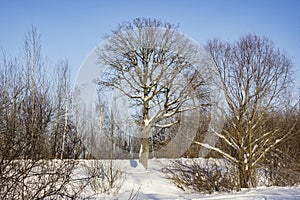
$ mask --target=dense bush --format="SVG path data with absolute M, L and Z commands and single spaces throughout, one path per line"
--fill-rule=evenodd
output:
M 210 161 L 208 160 L 204 163 L 200 163 L 195 160 L 190 160 L 190 162 L 184 162 L 184 160 L 176 160 L 171 162 L 171 164 L 163 169 L 163 171 L 167 176 L 168 178 L 172 180 L 175 185 L 184 191 L 189 190 L 206 193 L 221 192 L 228 192 L 234 190 L 239 190 L 238 185 L 238 180 L 236 171 L 227 163 L 222 167 L 216 163 L 207 163 Z
M 0 175 L 0 199 L 29 199 L 33 200 L 42 199 L 79 199 L 86 185 L 84 180 L 74 178 L 74 173 L 78 166 L 78 161 L 74 160 L 53 160 L 49 161 L 45 160 L 28 160 L 2 161 Z

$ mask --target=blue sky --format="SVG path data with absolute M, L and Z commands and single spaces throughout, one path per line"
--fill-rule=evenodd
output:
M 27 32 L 33 24 L 41 35 L 43 55 L 47 57 L 54 64 L 60 59 L 67 59 L 72 68 L 74 76 L 79 69 L 81 64 L 92 49 L 103 40 L 103 36 L 111 31 L 118 24 L 139 17 L 152 17 L 180 25 L 179 30 L 202 44 L 208 40 L 216 37 L 225 41 L 233 41 L 248 33 L 254 33 L 270 37 L 278 48 L 284 49 L 294 62 L 295 78 L 296 85 L 300 88 L 300 0 L 253 0 L 249 1 L 243 0 L 177 0 L 153 0 L 143 1 L 132 0 L 124 1 L 108 0 L 104 1 L 80 0 L 38 0 L 32 1 L 0 0 L 0 47 L 6 50 L 7 54 L 14 55 L 19 53 Z

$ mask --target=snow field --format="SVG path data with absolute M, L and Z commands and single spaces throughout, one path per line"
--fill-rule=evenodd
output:
M 131 194 L 136 194 L 138 199 L 197 199 L 218 200 L 216 199 L 225 200 L 261 200 L 265 199 L 272 200 L 279 200 L 283 199 L 288 200 L 300 200 L 300 186 L 290 187 L 261 187 L 248 189 L 244 189 L 239 192 L 206 194 L 198 193 L 194 193 L 190 191 L 185 192 L 174 185 L 170 179 L 166 179 L 166 175 L 161 170 L 173 160 L 170 159 L 149 159 L 148 169 L 146 169 L 136 160 L 113 160 L 113 166 L 117 169 L 121 169 L 125 174 L 125 178 L 124 183 L 118 194 L 112 195 L 102 194 L 92 195 L 92 190 L 87 187 L 85 191 L 85 196 L 91 196 L 95 199 L 113 199 L 128 200 Z M 223 160 L 205 159 L 200 158 L 195 161 L 203 164 L 212 162 L 213 163 L 222 164 Z M 181 161 L 187 163 L 192 162 L 190 159 L 181 159 Z M 106 165 L 109 165 L 110 160 L 101 161 Z M 88 160 L 83 162 L 89 162 Z

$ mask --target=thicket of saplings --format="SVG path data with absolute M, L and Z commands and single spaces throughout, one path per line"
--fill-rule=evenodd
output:
M 34 27 L 25 38 L 23 55 L 15 57 L 10 57 L 3 53 L 0 65 L 0 184 L 0 199 L 84 199 L 83 191 L 89 185 L 95 193 L 117 193 L 124 182 L 124 174 L 120 167 L 115 168 L 111 162 L 107 164 L 97 161 L 86 163 L 78 159 L 89 159 L 93 157 L 85 147 L 78 131 L 79 121 L 77 117 L 78 113 L 72 102 L 76 93 L 70 86 L 70 70 L 67 61 L 58 62 L 53 72 L 51 66 L 42 58 L 40 39 Z M 238 190 L 246 185 L 241 184 L 242 175 L 247 174 L 248 187 L 254 187 L 264 181 L 264 185 L 277 185 L 281 186 L 298 184 L 300 180 L 299 172 L 300 132 L 300 110 L 281 110 L 277 109 L 261 114 L 264 121 L 259 123 L 260 128 L 266 130 L 276 130 L 274 134 L 286 130 L 289 135 L 277 144 L 282 135 L 275 138 L 273 146 L 269 150 L 265 139 L 257 146 L 253 145 L 251 149 L 259 148 L 268 149 L 261 159 L 250 166 L 252 171 L 239 170 L 245 160 L 239 160 L 241 152 L 234 145 L 239 145 L 238 135 L 231 138 L 230 142 L 220 139 L 218 143 L 209 156 L 225 159 L 220 165 L 214 164 L 202 165 L 193 160 L 188 163 L 175 160 L 163 170 L 169 176 L 180 189 L 206 192 Z M 197 157 L 201 146 L 199 143 L 205 131 L 200 129 L 195 141 L 183 156 L 188 157 Z M 232 116 L 232 119 L 228 118 L 221 136 L 231 134 L 232 129 L 231 125 L 239 124 L 241 133 L 246 124 L 240 124 L 233 120 L 236 116 Z M 129 152 L 128 143 L 116 133 L 111 139 L 109 134 L 106 143 L 119 142 L 124 151 Z M 158 135 L 148 140 L 158 148 L 168 142 L 165 138 L 172 138 L 172 135 L 164 136 Z M 138 150 L 138 140 L 131 144 Z M 260 135 L 256 139 L 270 137 L 270 135 Z M 78 168 L 83 168 L 84 174 L 78 174 Z M 115 154 L 110 154 L 109 158 L 118 158 Z M 245 143 L 250 142 L 245 135 Z M 265 177 L 261 181 L 258 177 Z M 236 144 L 231 146 L 234 140 Z M 165 141 L 160 141 L 162 137 Z

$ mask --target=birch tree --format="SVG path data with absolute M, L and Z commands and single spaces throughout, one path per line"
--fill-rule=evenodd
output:
M 66 138 L 68 122 L 69 108 L 69 93 L 70 91 L 69 87 L 70 83 L 69 82 L 70 80 L 68 64 L 65 62 L 62 66 L 61 71 L 62 69 L 63 83 L 62 81 L 63 86 L 64 94 L 65 109 L 64 122 L 62 140 L 62 148 L 61 152 L 60 159 L 63 159 L 63 157 L 65 149 Z
M 82 148 L 81 143 L 78 136 L 76 124 L 77 124 L 75 115 L 78 115 L 78 113 L 74 113 L 74 109 L 72 109 L 71 104 L 72 97 L 73 97 L 71 88 L 70 87 L 70 79 L 71 79 L 69 66 L 67 60 L 59 61 L 54 72 L 55 74 L 53 87 L 54 89 L 53 100 L 53 105 L 54 109 L 51 129 L 52 131 L 50 136 L 51 140 L 52 156 L 54 158 L 58 158 L 62 159 L 67 158 L 77 158 L 80 150 Z M 74 101 L 72 105 L 75 105 Z
M 290 59 L 286 56 L 284 52 L 274 47 L 273 42 L 268 38 L 255 35 L 247 35 L 236 42 L 232 43 L 225 43 L 218 40 L 213 40 L 208 43 L 207 48 L 212 58 L 215 67 L 221 82 L 220 86 L 223 90 L 227 106 L 222 110 L 227 122 L 222 134 L 215 133 L 231 151 L 223 151 L 219 148 L 198 142 L 202 146 L 218 152 L 238 166 L 240 187 L 245 188 L 255 185 L 254 180 L 251 184 L 251 177 L 253 177 L 255 169 L 268 152 L 272 151 L 275 147 L 289 137 L 295 126 L 295 123 L 290 124 L 289 127 L 275 126 L 270 129 L 267 126 L 269 113 L 281 110 L 285 100 L 282 95 L 290 85 L 291 81 L 291 70 L 292 64 Z
M 139 161 L 146 169 L 149 155 L 149 139 L 154 129 L 161 128 L 165 129 L 173 127 L 180 122 L 180 115 L 190 110 L 197 109 L 198 104 L 195 101 L 196 91 L 200 91 L 205 84 L 200 75 L 199 67 L 200 63 L 205 65 L 205 60 L 199 57 L 199 47 L 186 37 L 178 32 L 176 26 L 156 20 L 138 18 L 130 22 L 121 25 L 107 37 L 107 43 L 98 52 L 99 63 L 106 67 L 106 72 L 99 78 L 98 83 L 103 90 L 108 89 L 114 90 L 118 92 L 120 96 L 125 96 L 130 101 L 132 115 L 135 119 L 136 124 L 140 127 L 140 136 L 141 140 Z
M 41 49 L 40 36 L 37 31 L 33 26 L 26 36 L 24 44 L 24 63 L 19 63 L 23 65 L 24 75 L 24 81 L 25 79 L 24 90 L 23 109 L 25 122 L 24 124 L 26 132 L 27 140 L 28 145 L 29 143 L 28 151 L 26 156 L 32 159 L 37 159 L 42 153 L 41 148 L 45 149 L 44 140 L 46 136 L 46 129 L 49 122 L 52 111 L 51 105 L 49 97 L 49 89 L 50 85 L 48 81 L 50 77 L 47 77 L 46 68 L 44 61 L 41 54 Z

